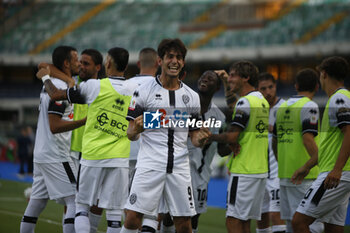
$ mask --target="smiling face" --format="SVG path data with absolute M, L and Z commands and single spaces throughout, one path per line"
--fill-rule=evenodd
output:
M 185 62 L 181 53 L 174 50 L 170 50 L 170 51 L 165 53 L 165 54 L 162 59 L 161 57 L 159 60 L 159 64 L 162 68 L 162 73 L 171 78 L 178 78 L 181 71 L 184 66 Z
M 98 71 L 98 67 L 97 67 L 92 59 L 92 57 L 86 54 L 82 54 L 81 56 L 81 60 L 80 61 L 81 65 L 79 73 L 79 77 L 83 80 L 85 81 L 92 78 L 96 78 L 97 76 Z
M 79 74 L 80 67 L 80 63 L 78 58 L 78 54 L 77 51 L 71 51 L 70 56 L 71 56 L 70 59 L 69 63 L 70 67 L 71 75 L 75 75 Z
M 264 81 L 259 81 L 258 85 L 258 89 L 263 95 L 265 99 L 269 102 L 270 106 L 273 106 L 274 103 L 276 98 L 276 84 L 271 80 L 262 80 Z
M 229 75 L 228 80 L 227 80 L 231 90 L 235 93 L 240 95 L 242 89 L 244 84 L 243 78 L 239 76 L 237 72 L 233 69 L 231 69 L 229 73 Z
M 210 71 L 206 71 L 206 72 L 202 74 L 198 81 L 198 88 L 199 92 L 204 93 L 214 93 L 217 91 L 218 87 L 218 78 L 219 78 L 214 72 Z

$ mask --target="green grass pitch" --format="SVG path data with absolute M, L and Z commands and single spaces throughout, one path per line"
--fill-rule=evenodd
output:
M 27 205 L 27 201 L 24 195 L 24 191 L 27 187 L 31 187 L 29 183 L 18 182 L 3 180 L 0 179 L 0 233 L 15 233 L 19 232 L 21 218 Z M 62 233 L 62 228 L 61 223 L 63 210 L 63 206 L 55 203 L 54 201 L 49 201 L 47 206 L 39 218 L 36 228 L 36 233 Z M 199 222 L 199 233 L 226 233 L 225 222 L 225 210 L 216 208 L 208 208 L 208 212 L 202 215 Z M 104 216 L 100 223 L 98 232 L 106 232 L 107 225 Z M 255 233 L 255 221 L 252 221 L 251 232 Z M 350 228 L 348 225 L 345 229 L 344 233 L 350 233 Z

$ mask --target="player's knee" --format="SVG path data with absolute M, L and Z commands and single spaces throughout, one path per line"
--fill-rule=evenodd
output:
M 189 217 L 174 217 L 173 221 L 174 221 L 175 226 L 176 230 L 177 233 L 187 233 L 192 232 L 191 222 L 191 218 Z
M 296 212 L 293 217 L 292 221 L 291 222 L 292 227 L 294 232 L 300 232 L 301 230 L 301 229 L 305 228 L 306 222 L 304 221 L 303 220 L 301 215 L 297 212 Z
M 125 228 L 130 229 L 137 229 L 141 226 L 143 214 L 130 210 L 126 210 L 126 218 L 124 224 Z

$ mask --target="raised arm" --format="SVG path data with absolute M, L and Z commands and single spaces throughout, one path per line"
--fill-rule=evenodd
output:
M 67 83 L 68 85 L 68 87 L 73 87 L 75 84 L 75 82 L 73 78 L 68 76 L 57 68 L 52 64 L 42 62 L 38 66 L 39 71 L 40 69 L 49 67 L 50 71 L 50 76 L 56 77 L 57 78 Z
M 216 70 L 215 73 L 219 76 L 222 81 L 223 82 L 225 95 L 226 103 L 229 109 L 233 112 L 234 107 L 238 99 L 237 95 L 232 91 L 227 81 L 228 77 L 228 75 L 226 71 L 224 70 Z
M 38 71 L 36 75 L 39 80 L 42 80 L 45 86 L 45 89 L 51 99 L 56 101 L 59 100 L 66 100 L 67 98 L 67 90 L 65 90 L 57 89 L 55 85 L 53 84 L 49 78 L 51 70 L 50 69 L 48 65 L 47 67 L 43 68 L 42 68 Z

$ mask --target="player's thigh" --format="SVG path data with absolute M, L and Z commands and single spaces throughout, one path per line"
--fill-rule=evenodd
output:
M 197 214 L 195 210 L 193 192 L 192 188 L 190 172 L 187 173 L 177 173 L 167 174 L 164 193 L 166 201 L 168 205 L 169 210 L 172 216 L 193 216 Z
M 33 167 L 33 180 L 31 197 L 29 198 L 36 199 L 48 199 L 49 197 L 43 174 L 41 171 L 40 167 L 40 163 L 38 166 L 38 164 L 34 162 Z
M 269 207 L 269 211 L 267 212 L 280 212 L 280 189 L 279 178 L 273 178 L 271 179 L 267 179 L 266 185 L 266 189 L 268 193 L 269 197 L 268 203 Z M 265 205 L 265 200 L 264 198 L 264 204 L 262 205 Z
M 129 174 L 129 168 L 102 168 L 105 170 L 103 180 L 100 187 L 99 200 L 99 204 L 98 204 L 100 208 L 109 209 L 122 210 L 126 202 L 128 196 Z
M 237 176 L 231 175 L 229 185 L 228 184 L 227 211 L 226 216 L 236 218 L 242 220 L 255 219 L 260 220 L 261 216 L 261 207 L 263 199 L 266 182 L 266 178 L 257 178 L 241 176 Z
M 340 182 L 337 188 L 325 190 L 324 187 L 323 182 L 325 178 L 325 175 L 320 175 L 315 181 L 305 194 L 297 209 L 297 211 L 301 213 L 315 218 L 319 218 L 323 221 L 331 224 L 343 226 L 345 221 L 348 201 L 350 196 L 350 182 L 344 181 Z
M 207 208 L 207 199 L 208 187 L 208 183 L 202 178 L 200 176 L 198 173 L 199 172 L 193 171 L 191 169 L 191 180 L 193 193 L 194 199 L 195 207 L 197 214 L 205 213 Z
M 82 165 L 81 164 L 79 176 L 78 191 L 76 197 L 76 201 L 77 203 L 86 204 L 90 206 L 95 205 L 97 204 L 98 196 L 103 178 L 105 172 L 102 167 L 93 167 Z
M 158 206 L 163 193 L 165 182 L 166 173 L 164 172 L 146 169 L 144 168 L 137 168 L 135 174 L 131 187 L 129 196 L 126 203 L 125 208 L 131 210 L 145 214 L 150 215 L 158 215 Z

